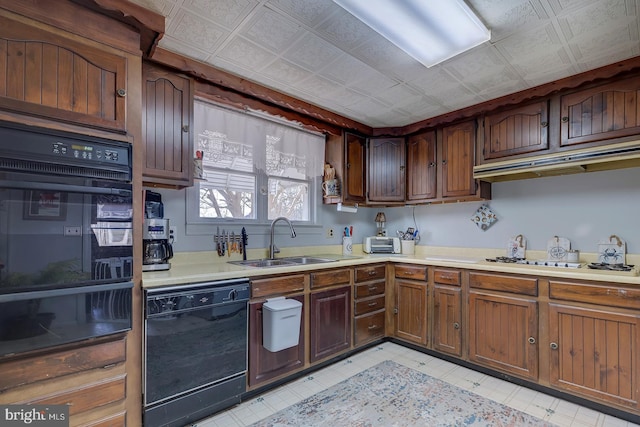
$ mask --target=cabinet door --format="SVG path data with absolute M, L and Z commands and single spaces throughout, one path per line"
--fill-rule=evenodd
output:
M 365 188 L 366 158 L 366 139 L 357 135 L 349 133 L 345 133 L 345 164 L 343 188 L 343 202 L 360 203 L 365 202 Z
M 44 30 L 0 16 L 0 83 L 0 108 L 36 116 L 97 128 L 125 132 L 126 84 L 127 61 L 125 57 L 71 40 Z
M 443 136 L 442 143 L 442 194 L 443 197 L 456 197 L 461 196 L 472 195 L 476 192 L 475 182 L 473 178 L 473 168 L 475 161 L 475 121 L 469 121 L 446 127 L 442 131 Z
M 561 146 L 566 146 L 633 135 L 640 134 L 640 81 L 639 77 L 627 79 L 566 95 L 561 97 Z
M 368 154 L 369 164 L 367 181 L 368 185 L 368 197 L 369 201 L 404 201 L 405 197 L 405 142 L 404 138 L 381 138 L 369 140 Z
M 310 293 L 310 361 L 313 362 L 338 353 L 351 347 L 351 287 L 343 287 L 321 292 Z
M 484 159 L 491 159 L 502 158 L 518 154 L 540 151 L 548 149 L 548 101 L 543 101 L 532 104 L 486 116 L 484 123 L 484 131 L 485 135 L 483 155 Z
M 301 321 L 299 342 L 298 346 L 293 347 L 276 352 L 270 352 L 263 345 L 263 312 L 262 307 L 265 301 L 249 303 L 249 367 L 248 380 L 249 386 L 253 386 L 270 379 L 302 367 L 304 363 L 304 322 Z M 290 298 L 303 302 L 303 296 L 289 297 Z M 304 305 L 303 310 L 302 318 L 304 318 Z
M 145 142 L 145 162 L 143 172 L 144 182 L 181 186 L 190 186 L 193 181 L 192 164 L 193 160 L 193 149 L 191 133 L 192 102 L 191 83 L 189 79 L 163 69 L 145 63 L 143 69 L 143 127 Z
M 462 356 L 462 328 L 461 330 L 462 318 L 461 289 L 459 288 L 435 284 L 434 289 L 434 318 L 433 349 L 456 356 Z
M 435 131 L 428 132 L 410 137 L 407 144 L 407 183 L 406 200 L 427 200 L 437 197 L 436 150 L 436 135 Z
M 533 299 L 529 299 L 487 294 L 471 291 L 469 297 L 469 359 L 474 362 L 529 379 L 537 379 L 538 374 L 537 329 L 538 325 L 537 302 Z
M 639 364 L 639 316 L 611 312 L 608 308 L 592 309 L 555 304 L 549 304 L 550 334 L 550 381 L 555 386 L 575 393 L 597 398 L 602 400 L 636 408 L 638 404 L 639 377 L 637 371 Z
M 422 282 L 396 279 L 395 284 L 396 302 L 395 333 L 396 337 L 424 345 L 426 345 L 428 337 L 427 330 L 428 321 L 427 298 L 427 282 Z

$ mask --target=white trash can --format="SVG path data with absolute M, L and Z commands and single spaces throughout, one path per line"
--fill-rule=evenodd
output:
M 298 345 L 299 341 L 302 303 L 296 300 L 282 297 L 268 299 L 263 305 L 263 346 L 271 352 L 277 352 Z

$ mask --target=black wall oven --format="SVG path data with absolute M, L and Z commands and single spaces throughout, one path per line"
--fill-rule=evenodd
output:
M 131 146 L 127 143 L 0 122 L 0 357 L 129 330 L 131 326 L 131 301 L 133 260 L 132 243 Z

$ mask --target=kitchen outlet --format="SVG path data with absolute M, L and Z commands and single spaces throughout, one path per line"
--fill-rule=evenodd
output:
M 169 238 L 174 244 L 176 241 L 177 230 L 176 226 L 170 226 L 169 231 Z
M 65 226 L 64 229 L 64 236 L 81 236 L 82 234 L 82 227 L 80 226 Z
M 333 238 L 334 236 L 334 229 L 332 228 L 328 228 L 326 231 L 326 238 Z

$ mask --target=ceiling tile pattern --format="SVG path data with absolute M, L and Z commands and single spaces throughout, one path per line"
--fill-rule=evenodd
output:
M 205 63 L 373 127 L 403 126 L 565 77 L 640 55 L 640 0 L 466 0 L 492 31 L 491 41 L 431 68 L 426 68 L 338 6 L 331 0 L 132 0 L 166 17 L 166 34 L 160 42 L 161 47 Z

